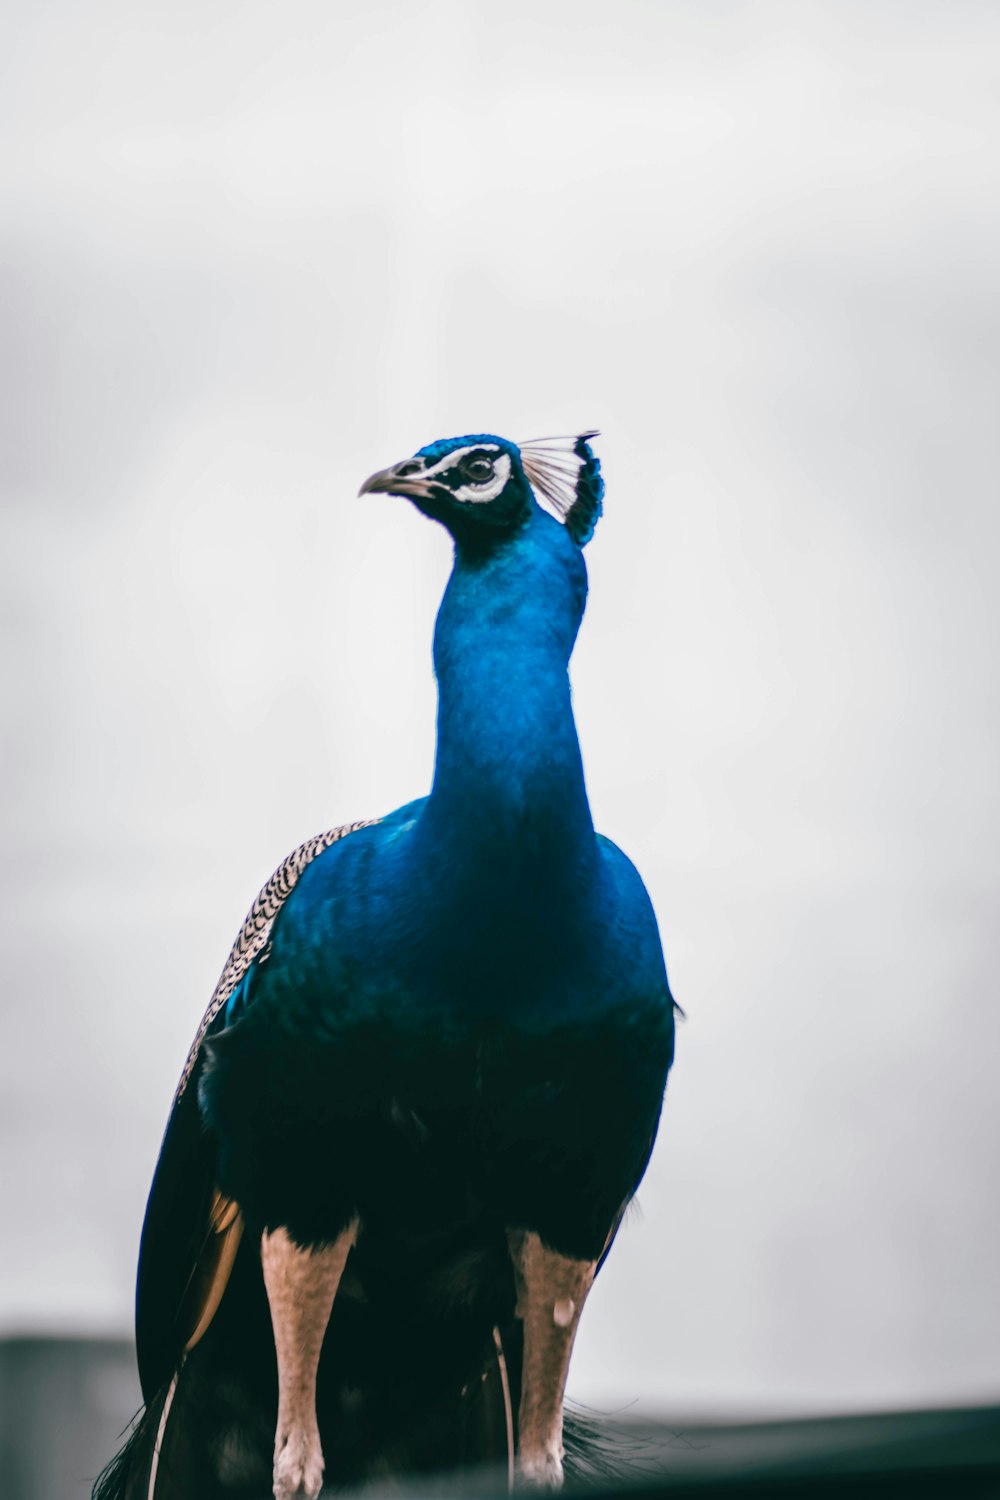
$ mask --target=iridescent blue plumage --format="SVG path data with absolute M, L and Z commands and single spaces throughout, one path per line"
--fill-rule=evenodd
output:
M 340 1480 L 361 1477 L 394 1454 L 402 1467 L 437 1467 L 499 1451 L 486 1395 L 471 1415 L 465 1392 L 492 1377 L 497 1347 L 518 1350 L 509 1236 L 533 1236 L 562 1266 L 600 1262 L 649 1158 L 673 1045 L 672 1006 L 655 919 L 642 881 L 623 853 L 592 828 L 567 672 L 587 594 L 582 548 L 599 516 L 603 482 L 586 437 L 558 445 L 517 445 L 482 434 L 431 444 L 364 487 L 408 496 L 455 538 L 455 564 L 437 618 L 433 648 L 439 695 L 435 774 L 429 796 L 310 854 L 224 1004 L 191 1064 L 208 1162 L 203 1185 L 238 1206 L 250 1242 L 283 1227 L 298 1246 L 325 1246 L 361 1223 L 322 1355 L 320 1429 Z M 178 1390 L 190 1394 L 232 1364 L 231 1319 L 239 1297 L 254 1303 L 252 1253 L 243 1249 L 214 1323 L 190 1355 Z M 153 1410 L 184 1346 L 184 1330 L 163 1331 L 162 1321 L 146 1341 L 144 1381 Z M 169 1130 L 150 1205 L 184 1190 L 171 1166 Z M 161 1250 L 148 1218 L 144 1254 L 157 1269 L 145 1298 L 162 1293 Z M 238 1413 L 243 1426 L 273 1399 L 258 1390 Z M 194 1114 L 190 1090 L 175 1108 L 174 1133 Z M 399 1362 L 401 1340 L 422 1353 L 415 1366 Z M 565 525 L 539 506 L 528 473 Z M 196 1211 L 186 1253 L 198 1265 Z M 264 1371 L 255 1388 L 271 1390 L 274 1353 Z M 218 1480 L 204 1494 L 242 1494 Z M 437 1435 L 426 1451 L 417 1432 Z M 140 1357 L 144 1290 L 140 1276 Z

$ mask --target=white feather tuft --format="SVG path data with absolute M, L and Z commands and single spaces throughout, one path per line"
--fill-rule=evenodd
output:
M 560 519 L 564 519 L 576 501 L 580 474 L 588 460 L 575 451 L 581 440 L 587 441 L 599 434 L 594 430 L 569 436 L 540 438 L 519 444 L 522 466 L 540 501 L 547 504 Z

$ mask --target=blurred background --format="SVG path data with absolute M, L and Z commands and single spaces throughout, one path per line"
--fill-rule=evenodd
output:
M 438 437 L 486 429 L 517 439 L 600 426 L 607 513 L 587 554 L 592 598 L 574 661 L 575 702 L 595 821 L 636 859 L 655 898 L 674 990 L 687 1015 L 643 1203 L 592 1296 L 575 1359 L 570 1394 L 601 1409 L 708 1415 L 792 1414 L 988 1401 L 1000 1388 L 998 973 L 997 633 L 1000 11 L 977 1 L 867 0 L 368 1 L 150 0 L 11 0 L 0 23 L 2 621 L 5 671 L 0 1301 L 9 1418 L 28 1361 L 94 1343 L 85 1424 L 105 1459 L 135 1403 L 128 1350 L 135 1260 L 146 1192 L 178 1072 L 238 925 L 262 881 L 295 844 L 327 826 L 385 812 L 428 789 L 433 753 L 432 619 L 451 563 L 447 538 L 398 498 L 355 495 L 363 477 Z

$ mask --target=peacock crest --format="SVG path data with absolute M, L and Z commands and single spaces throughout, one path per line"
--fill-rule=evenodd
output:
M 599 435 L 595 429 L 575 436 L 547 437 L 518 444 L 523 469 L 538 498 L 550 508 L 564 524 L 575 542 L 582 547 L 590 540 L 602 511 L 604 488 L 600 460 L 592 450 L 589 440 Z

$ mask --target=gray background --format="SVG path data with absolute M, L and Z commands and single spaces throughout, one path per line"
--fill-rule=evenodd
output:
M 386 811 L 427 789 L 433 754 L 432 618 L 450 564 L 446 537 L 398 499 L 353 496 L 364 476 L 437 437 L 487 428 L 515 439 L 600 425 L 608 510 L 588 553 L 593 595 L 574 663 L 575 702 L 595 818 L 641 865 L 661 920 L 672 981 L 688 1016 L 643 1205 L 595 1290 L 578 1346 L 571 1393 L 600 1405 L 750 1412 L 987 1399 L 998 1392 L 997 1042 L 997 507 L 998 9 L 984 3 L 704 3 L 223 3 L 26 0 L 4 7 L 0 89 L 5 671 L 0 1332 L 127 1332 L 141 1210 L 170 1096 L 190 1039 L 249 899 L 287 850 L 322 827 Z

